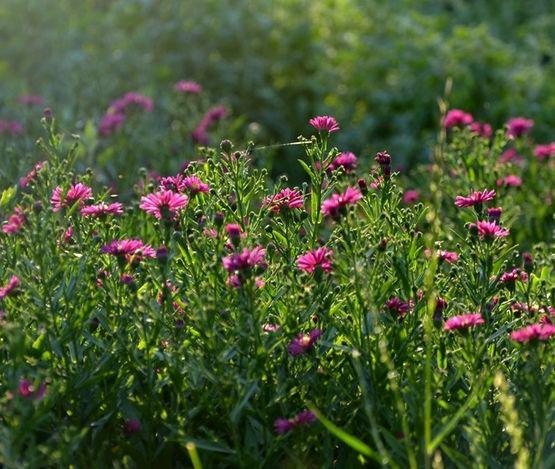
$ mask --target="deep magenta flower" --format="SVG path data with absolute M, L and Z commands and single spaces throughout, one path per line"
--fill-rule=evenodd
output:
M 555 141 L 550 143 L 541 145 L 537 145 L 534 149 L 534 155 L 539 161 L 543 161 L 550 158 L 555 156 Z
M 466 112 L 459 109 L 452 109 L 447 112 L 443 122 L 444 128 L 448 129 L 454 127 L 463 127 L 472 124 L 473 120 L 473 116 Z
M 283 418 L 278 418 L 274 423 L 274 427 L 275 431 L 279 434 L 283 434 L 293 430 L 296 426 L 301 425 L 308 425 L 314 423 L 316 420 L 316 416 L 311 410 L 305 409 L 298 414 L 294 417 L 289 419 Z
M 101 248 L 101 252 L 113 255 L 119 258 L 125 259 L 128 262 L 133 263 L 137 263 L 143 258 L 154 258 L 156 254 L 154 249 L 149 245 L 144 243 L 138 239 L 124 239 L 122 240 L 115 240 Z
M 259 266 L 264 271 L 267 267 L 265 256 L 266 252 L 262 247 L 258 246 L 251 250 L 244 248 L 242 252 L 232 254 L 223 258 L 222 261 L 224 267 L 229 273 L 247 271 Z
M 473 133 L 482 137 L 483 138 L 489 138 L 491 137 L 493 132 L 492 127 L 489 123 L 478 122 L 476 121 L 470 124 L 470 129 Z
M 487 212 L 488 216 L 488 221 L 492 222 L 496 222 L 500 220 L 502 213 L 502 208 L 500 207 L 491 207 L 493 208 L 488 208 Z
M 532 120 L 521 117 L 516 117 L 511 119 L 507 123 L 507 136 L 511 138 L 517 138 L 527 133 L 531 130 L 534 125 L 534 121 Z
M 301 355 L 310 351 L 313 347 L 317 340 L 321 337 L 322 333 L 320 329 L 316 328 L 309 333 L 300 333 L 289 343 L 288 347 L 288 351 L 291 356 L 296 356 Z
M 480 237 L 481 238 L 491 239 L 505 237 L 509 235 L 509 230 L 505 229 L 498 225 L 494 222 L 486 221 L 478 221 L 476 225 L 477 230 Z
M 312 273 L 316 270 L 321 269 L 324 273 L 329 273 L 332 271 L 333 251 L 326 247 L 320 247 L 320 248 L 310 251 L 298 257 L 297 261 L 297 265 L 300 270 L 310 273 Z
M 26 221 L 26 216 L 20 208 L 16 206 L 14 213 L 9 217 L 7 221 L 2 227 L 2 231 L 7 234 L 14 234 L 19 232 L 23 225 Z
M 181 94 L 190 94 L 194 95 L 199 94 L 203 91 L 201 85 L 194 81 L 185 80 L 181 80 L 174 85 L 174 90 Z
M 527 273 L 517 268 L 512 269 L 512 270 L 505 272 L 500 276 L 499 281 L 504 284 L 508 284 L 513 287 L 517 280 L 518 281 L 525 282 L 529 279 Z
M 401 318 L 405 316 L 409 312 L 411 308 L 410 304 L 402 300 L 398 297 L 391 297 L 383 306 L 391 313 Z
M 232 239 L 238 239 L 241 237 L 242 229 L 240 225 L 238 224 L 227 224 L 224 229 L 228 236 Z
M 188 198 L 186 195 L 180 194 L 167 190 L 163 190 L 150 194 L 141 198 L 140 208 L 159 219 L 175 219 L 179 211 L 180 211 L 186 207 L 188 203 Z
M 21 284 L 20 280 L 16 275 L 12 275 L 6 286 L 0 288 L 0 299 L 3 299 L 14 292 L 20 285 Z
M 555 326 L 549 323 L 543 323 L 539 324 L 533 324 L 512 332 L 510 335 L 511 339 L 517 342 L 524 343 L 535 341 L 546 341 L 555 334 Z
M 78 183 L 70 186 L 69 190 L 65 194 L 62 188 L 58 185 L 54 190 L 51 199 L 52 211 L 57 212 L 65 207 L 71 207 L 77 203 L 81 206 L 84 204 L 85 200 L 89 199 L 92 195 L 92 189 L 84 184 Z
M 113 215 L 118 216 L 123 214 L 123 205 L 119 202 L 108 204 L 102 202 L 96 205 L 92 205 L 83 207 L 80 212 L 82 216 L 87 217 L 99 218 L 105 216 L 109 215 Z
M 335 219 L 338 218 L 348 205 L 355 205 L 363 197 L 358 188 L 348 187 L 343 194 L 334 194 L 328 199 L 323 202 L 321 209 L 324 215 Z
M 21 396 L 27 398 L 32 398 L 36 400 L 41 400 L 44 396 L 46 392 L 46 385 L 44 382 L 40 383 L 37 389 L 29 380 L 25 379 L 21 379 L 19 384 L 18 391 Z
M 470 314 L 465 314 L 451 317 L 446 321 L 444 326 L 444 330 L 448 331 L 462 329 L 466 329 L 474 327 L 478 325 L 484 324 L 485 322 L 480 313 L 468 313 Z
M 209 185 L 203 182 L 195 174 L 190 176 L 184 177 L 182 183 L 185 189 L 189 192 L 191 196 L 193 196 L 199 193 L 205 193 L 209 192 Z
M 317 116 L 309 120 L 309 124 L 313 127 L 319 132 L 325 131 L 329 133 L 332 133 L 340 130 L 340 127 L 338 123 L 335 118 L 330 116 L 325 115 L 323 116 Z
M 288 188 L 284 188 L 279 192 L 272 196 L 265 197 L 263 201 L 263 205 L 275 213 L 279 213 L 283 209 L 302 209 L 304 201 L 303 195 L 300 191 Z
M 495 190 L 486 190 L 482 191 L 476 191 L 465 197 L 463 196 L 456 196 L 455 201 L 455 205 L 458 207 L 464 207 L 479 206 L 483 203 L 494 199 L 496 195 Z
M 330 163 L 327 169 L 331 172 L 341 167 L 347 174 L 354 170 L 357 166 L 357 158 L 355 154 L 351 152 L 342 152 Z
M 406 190 L 403 195 L 402 202 L 407 205 L 412 204 L 419 201 L 420 197 L 419 191 L 415 190 Z

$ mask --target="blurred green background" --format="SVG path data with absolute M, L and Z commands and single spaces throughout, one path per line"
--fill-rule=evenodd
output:
M 536 119 L 535 138 L 540 141 L 551 138 L 555 120 L 555 2 L 551 0 L 388 0 L 310 0 L 0 0 L 0 71 L 1 101 L 0 118 L 20 118 L 17 97 L 24 93 L 43 95 L 69 131 L 81 132 L 89 118 L 97 122 L 111 101 L 127 91 L 141 91 L 157 100 L 171 94 L 171 85 L 182 78 L 199 81 L 214 102 L 226 102 L 235 116 L 244 116 L 245 130 L 252 121 L 260 125 L 256 139 L 264 143 L 293 141 L 299 133 L 308 133 L 307 119 L 314 114 L 329 113 L 337 117 L 343 128 L 336 141 L 342 149 L 360 152 L 387 148 L 404 165 L 426 159 L 437 128 L 439 116 L 437 101 L 443 94 L 447 77 L 454 81 L 449 105 L 470 111 L 476 118 L 500 125 L 515 114 Z M 285 150 L 276 154 L 275 170 L 285 170 L 291 157 Z

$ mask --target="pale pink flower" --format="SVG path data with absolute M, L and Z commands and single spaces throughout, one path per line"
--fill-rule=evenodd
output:
M 199 94 L 203 91 L 201 85 L 194 81 L 185 80 L 181 80 L 174 85 L 174 90 L 181 94 L 190 94 L 194 95 Z

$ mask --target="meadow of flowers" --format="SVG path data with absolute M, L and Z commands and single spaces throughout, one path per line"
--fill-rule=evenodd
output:
M 4 169 L 0 207 L 4 221 L 0 238 L 0 461 L 7 467 L 67 466 L 166 467 L 355 467 L 360 465 L 400 467 L 552 467 L 555 463 L 554 387 L 555 285 L 553 239 L 554 221 L 555 143 L 533 141 L 534 122 L 518 116 L 496 131 L 463 110 L 445 108 L 431 162 L 408 175 L 398 173 L 395 153 L 355 154 L 334 144 L 343 127 L 333 116 L 308 116 L 300 138 L 288 144 L 295 151 L 306 182 L 294 187 L 285 175 L 273 181 L 264 167 L 265 146 L 225 140 L 227 108 L 202 101 L 202 86 L 183 80 L 173 87 L 180 105 L 165 109 L 167 126 L 157 141 L 161 157 L 146 170 L 140 130 L 157 104 L 142 94 L 128 93 L 108 105 L 104 115 L 79 138 L 58 128 L 55 110 L 46 109 L 31 158 L 14 160 Z M 23 126 L 1 120 L 0 131 L 5 152 L 18 153 Z M 40 97 L 26 96 L 24 105 L 43 106 Z

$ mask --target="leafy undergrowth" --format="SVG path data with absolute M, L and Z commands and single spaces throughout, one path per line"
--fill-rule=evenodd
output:
M 162 178 L 141 177 L 130 203 L 96 187 L 94 173 L 72 174 L 79 147 L 60 134 L 51 115 L 42 119 L 48 136 L 37 144 L 42 161 L 16 185 L 5 190 L 0 201 L 7 218 L 0 241 L 2 322 L 0 329 L 0 458 L 7 467 L 58 465 L 172 466 L 297 467 L 388 465 L 392 467 L 550 465 L 555 463 L 553 324 L 553 144 L 536 147 L 527 135 L 530 125 L 514 121 L 496 133 L 472 125 L 462 111 L 449 112 L 431 165 L 420 171 L 403 190 L 394 159 L 386 151 L 376 154 L 371 172 L 356 174 L 357 158 L 332 147 L 339 124 L 325 115 L 311 120 L 316 135 L 298 140 L 299 162 L 311 183 L 290 189 L 285 176 L 271 187 L 265 170 L 255 170 L 253 147 L 237 150 L 225 139 L 218 149 L 200 148 L 199 157 L 176 175 Z

